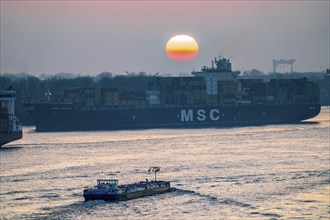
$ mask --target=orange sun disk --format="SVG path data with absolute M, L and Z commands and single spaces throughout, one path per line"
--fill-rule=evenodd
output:
M 194 59 L 197 55 L 199 50 L 199 48 L 198 44 L 195 39 L 187 35 L 176 35 L 169 40 L 166 45 L 166 51 L 167 55 L 171 60 L 178 61 L 186 61 Z

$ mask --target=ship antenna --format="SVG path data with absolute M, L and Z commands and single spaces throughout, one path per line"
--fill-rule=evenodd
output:
M 50 102 L 50 96 L 52 95 L 50 91 L 49 87 L 48 85 L 47 92 L 45 94 L 47 97 L 47 101 Z
M 160 171 L 160 168 L 162 167 L 154 166 L 153 167 L 149 167 L 148 173 L 149 172 L 154 172 L 155 174 L 155 182 L 156 180 L 156 172 Z

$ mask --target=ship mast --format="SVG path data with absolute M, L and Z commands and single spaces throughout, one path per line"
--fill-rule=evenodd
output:
M 149 167 L 148 173 L 149 172 L 154 172 L 155 176 L 155 182 L 156 180 L 156 172 L 160 171 L 160 168 L 162 167 L 154 166 L 153 167 Z
M 49 87 L 48 85 L 47 92 L 46 91 L 45 96 L 47 96 L 47 102 L 50 102 L 50 96 L 52 95 L 50 91 Z

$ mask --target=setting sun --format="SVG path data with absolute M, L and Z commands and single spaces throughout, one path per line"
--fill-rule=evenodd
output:
M 166 45 L 166 51 L 167 55 L 171 60 L 178 61 L 186 61 L 194 59 L 197 55 L 199 50 L 199 48 L 198 44 L 196 40 L 190 36 L 186 35 L 176 35 L 169 40 Z

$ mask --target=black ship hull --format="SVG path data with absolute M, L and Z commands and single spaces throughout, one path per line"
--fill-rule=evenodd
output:
M 22 131 L 20 130 L 21 131 L 1 132 L 0 133 L 0 147 L 4 145 L 13 141 L 18 140 L 22 138 Z
M 111 109 L 79 108 L 72 104 L 48 103 L 35 103 L 33 104 L 25 104 L 25 106 L 32 117 L 36 126 L 36 131 L 61 131 L 104 130 L 133 129 L 158 128 L 186 128 L 209 127 L 239 126 L 265 124 L 290 123 L 295 123 L 315 117 L 320 111 L 320 104 L 285 104 L 269 105 L 265 104 L 255 105 L 244 105 L 218 106 L 178 107 L 156 108 L 113 108 Z
M 167 192 L 170 190 L 170 186 L 164 186 L 166 187 L 162 187 L 151 189 L 146 189 L 144 190 L 127 193 L 115 194 L 110 194 L 104 193 L 96 194 L 88 194 L 84 193 L 84 197 L 85 201 L 94 200 L 114 201 L 122 201 L 139 198 L 156 194 Z

